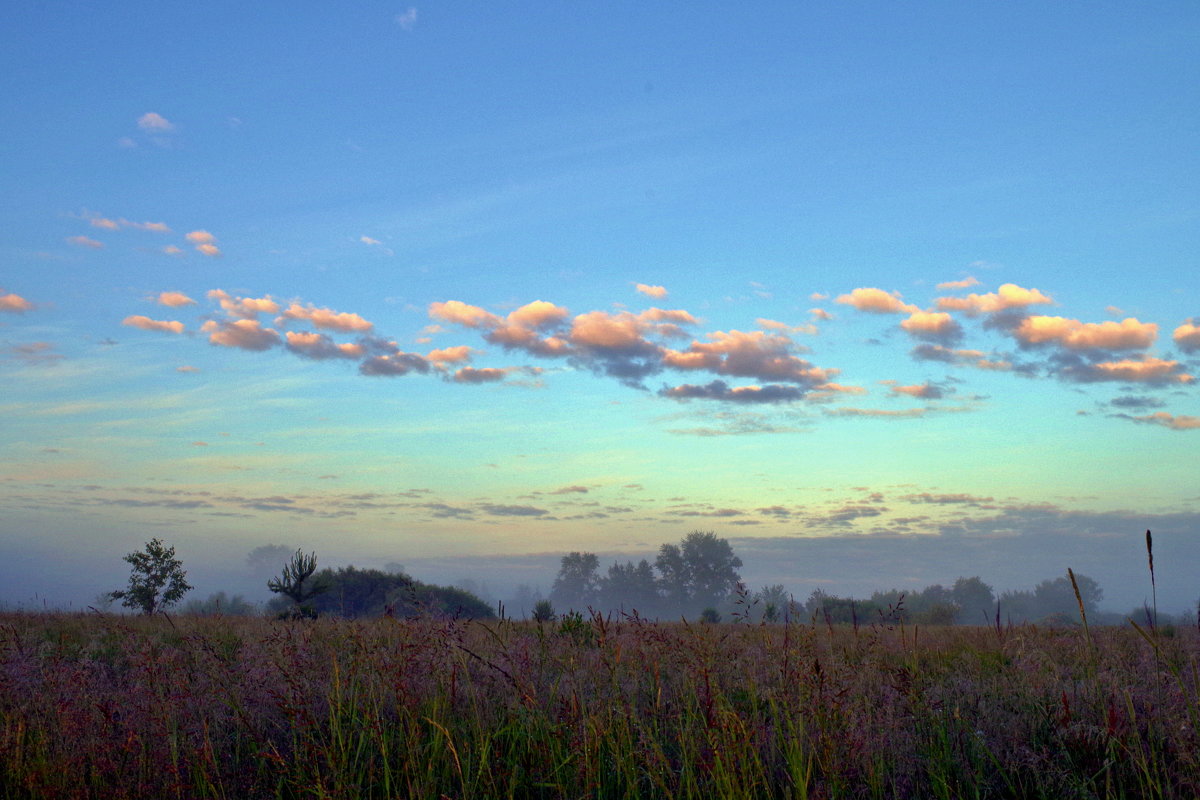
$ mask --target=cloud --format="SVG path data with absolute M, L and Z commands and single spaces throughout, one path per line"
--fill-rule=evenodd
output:
M 67 237 L 67 242 L 75 246 L 86 247 L 96 249 L 100 249 L 105 247 L 104 243 L 86 236 L 79 235 Z
M 1165 405 L 1164 401 L 1158 398 L 1139 396 L 1124 395 L 1126 396 L 1119 396 L 1110 401 L 1110 405 L 1118 408 L 1139 409 L 1156 408 Z
M 54 351 L 55 345 L 49 342 L 38 341 L 12 346 L 6 349 L 12 358 L 32 366 L 42 366 L 54 364 L 60 361 L 65 357 Z
M 121 218 L 116 220 L 97 216 L 89 217 L 89 223 L 94 227 L 114 231 L 124 227 L 153 232 L 170 232 L 171 230 L 165 223 L 157 222 L 136 222 Z
M 889 292 L 876 288 L 856 288 L 851 293 L 838 296 L 836 302 L 842 304 L 849 305 L 861 311 L 876 313 L 914 313 L 920 310 L 917 306 L 902 302 L 900 292 Z
M 182 373 L 196 373 L 200 372 L 200 369 L 194 366 L 188 365 L 184 365 L 176 368 L 176 371 Z
M 443 302 L 434 302 L 429 305 L 428 311 L 429 317 L 471 328 L 490 328 L 500 326 L 503 322 L 500 317 L 477 306 L 470 305 L 456 300 L 451 300 Z
M 788 352 L 795 346 L 787 336 L 758 331 L 746 332 L 733 330 L 708 333 L 709 342 L 693 341 L 686 351 L 665 350 L 662 359 L 664 365 L 677 370 L 704 370 L 721 375 L 756 378 L 765 381 L 781 381 L 800 384 L 811 388 L 826 383 L 838 370 L 820 368 Z
M 165 254 L 174 256 L 183 255 L 183 249 L 173 245 L 169 245 L 162 248 L 162 252 Z
M 926 383 L 917 385 L 891 385 L 890 390 L 892 394 L 903 395 L 923 399 L 942 399 L 946 395 L 948 390 L 938 385 L 927 382 Z
M 548 492 L 552 495 L 561 495 L 577 493 L 581 494 L 585 494 L 589 492 L 589 488 L 585 486 L 575 485 L 570 485 Z
M 930 312 L 917 310 L 900 323 L 901 328 L 914 338 L 947 344 L 952 344 L 962 339 L 963 333 L 961 326 L 947 312 Z
M 380 376 L 395 377 L 407 375 L 411 372 L 428 373 L 431 367 L 429 362 L 420 355 L 398 351 L 390 354 L 371 357 L 360 364 L 359 373 L 366 376 Z
M 794 326 L 775 320 L 760 317 L 755 320 L 756 324 L 763 329 L 770 330 L 785 334 L 799 334 L 816 335 L 818 331 L 817 327 L 810 323 Z
M 832 409 L 827 409 L 823 412 L 829 416 L 847 416 L 870 417 L 899 418 L 913 418 L 922 417 L 927 413 L 927 409 L 922 408 L 899 410 L 868 409 L 847 407 Z
M 967 288 L 981 284 L 976 278 L 970 276 L 965 279 L 940 283 L 935 287 L 939 290 L 950 290 Z
M 937 299 L 937 309 L 945 311 L 963 311 L 973 316 L 986 313 L 994 313 L 1014 309 L 1021 309 L 1033 305 L 1054 303 L 1052 298 L 1036 289 L 1026 289 L 1015 284 L 1008 283 L 1001 285 L 996 293 L 977 294 L 973 293 L 964 298 L 944 297 Z
M 960 366 L 970 366 L 984 370 L 1003 371 L 1012 370 L 1013 364 L 1005 359 L 993 360 L 988 359 L 982 351 L 967 349 L 953 349 L 939 345 L 929 344 L 924 344 L 914 347 L 910 354 L 917 361 L 935 361 Z
M 175 131 L 175 125 L 159 114 L 155 112 L 147 112 L 137 119 L 137 125 L 141 130 L 154 133 L 165 133 Z
M 963 505 L 984 508 L 993 508 L 984 504 L 993 502 L 995 498 L 977 496 L 964 493 L 942 494 L 934 494 L 927 492 L 905 495 L 900 498 L 914 503 L 933 504 L 942 504 Z
M 196 230 L 186 234 L 185 239 L 191 243 L 196 244 L 210 244 L 215 242 L 215 236 L 206 230 Z
M 713 400 L 737 403 L 785 403 L 803 399 L 806 389 L 794 386 L 778 385 L 731 387 L 723 381 L 715 380 L 705 385 L 684 384 L 672 387 L 665 386 L 657 393 L 661 396 L 679 400 L 690 400 L 694 399 Z
M 264 351 L 280 344 L 279 334 L 273 329 L 263 328 L 257 319 L 244 318 L 230 321 L 205 321 L 200 330 L 209 334 L 210 344 L 254 351 Z
M 474 351 L 471 347 L 464 345 L 432 350 L 425 356 L 427 360 L 436 364 L 456 363 L 470 360 L 471 356 Z
M 1174 430 L 1195 430 L 1200 429 L 1200 417 L 1184 415 L 1173 415 L 1166 412 L 1156 412 L 1146 416 L 1130 416 L 1125 418 L 1141 423 L 1159 425 Z
M 657 299 L 661 299 L 667 296 L 668 292 L 663 286 L 657 285 L 650 285 L 638 283 L 635 286 L 636 291 L 653 298 Z
M 140 329 L 181 334 L 184 330 L 184 323 L 177 321 L 164 321 L 154 320 L 142 315 L 132 315 L 125 318 L 121 324 L 126 326 L 138 328 Z
M 549 513 L 548 510 L 526 505 L 515 505 L 493 504 L 484 503 L 478 505 L 479 510 L 487 514 L 495 516 L 541 516 Z
M 283 325 L 289 320 L 306 320 L 318 328 L 338 331 L 343 333 L 360 332 L 369 332 L 374 328 L 373 324 L 355 313 L 343 312 L 337 312 L 327 308 L 314 307 L 311 303 L 306 306 L 302 306 L 297 303 L 292 303 L 276 320 L 276 324 Z
M 0 294 L 0 312 L 17 313 L 22 313 L 33 309 L 34 305 L 24 298 L 14 293 Z M 1 288 L 0 292 L 4 292 Z
M 155 301 L 162 305 L 172 307 L 177 307 L 196 304 L 196 301 L 185 294 L 177 291 L 164 291 L 159 294 Z
M 508 370 L 497 368 L 482 368 L 464 367 L 457 370 L 453 375 L 452 380 L 457 383 L 470 384 L 478 384 L 502 381 L 507 374 Z
M 1023 319 L 1011 333 L 1022 346 L 1030 347 L 1049 343 L 1073 350 L 1134 350 L 1149 347 L 1157 337 L 1158 327 L 1155 323 L 1143 323 L 1134 318 L 1127 318 L 1120 322 L 1083 323 L 1077 320 L 1054 316 L 1031 316 Z
M 417 23 L 418 15 L 418 9 L 410 6 L 402 13 L 395 15 L 394 20 L 397 25 L 402 29 L 406 31 L 412 31 Z
M 222 309 L 230 316 L 248 319 L 256 318 L 259 313 L 277 314 L 281 307 L 268 294 L 261 298 L 250 298 L 233 296 L 223 290 L 215 289 L 207 292 L 207 297 L 218 301 Z
M 1092 363 L 1079 360 L 1063 360 L 1054 367 L 1055 372 L 1064 379 L 1082 383 L 1112 381 L 1163 385 L 1172 383 L 1185 384 L 1193 382 L 1195 377 L 1182 372 L 1182 365 L 1176 361 L 1147 356 L 1142 356 L 1123 360 Z
M 219 257 L 223 254 L 217 246 L 210 244 L 199 244 L 195 249 L 202 254 L 211 257 Z
M 372 246 L 382 246 L 382 242 L 376 239 L 364 235 L 360 237 L 360 242 Z
M 834 319 L 834 315 L 824 309 L 818 308 L 809 308 L 809 313 L 814 320 L 827 321 Z
M 1176 328 L 1173 333 L 1173 340 L 1178 347 L 1186 353 L 1191 353 L 1200 351 L 1200 319 L 1192 319 Z
M 366 351 L 362 344 L 350 343 L 337 343 L 324 334 L 312 332 L 303 332 L 287 331 L 286 336 L 286 349 L 300 356 L 315 360 L 323 360 L 335 358 L 356 359 L 363 357 Z

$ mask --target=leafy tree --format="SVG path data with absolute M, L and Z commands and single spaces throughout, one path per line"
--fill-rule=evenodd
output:
M 793 603 L 790 595 L 782 584 L 766 585 L 755 595 L 755 599 L 762 604 L 763 620 L 767 622 L 775 622 L 789 617 Z
M 953 601 L 960 609 L 957 620 L 959 623 L 972 624 L 981 624 L 986 620 L 991 619 L 995 609 L 995 597 L 992 587 L 984 582 L 979 576 L 967 578 L 963 577 L 958 578 L 950 591 Z
M 599 578 L 597 574 L 600 559 L 593 553 L 575 551 L 563 556 L 559 573 L 554 582 L 550 595 L 551 601 L 559 608 L 570 610 L 584 610 L 597 603 L 598 598 Z
M 666 600 L 677 611 L 685 613 L 699 609 L 722 606 L 735 590 L 741 579 L 737 570 L 742 566 L 742 560 L 735 555 L 727 540 L 716 536 L 713 532 L 692 531 L 678 545 L 662 544 L 655 565 L 660 574 L 659 582 Z
M 132 552 L 122 558 L 132 566 L 128 589 L 112 591 L 109 596 L 115 600 L 121 600 L 123 606 L 139 609 L 145 614 L 149 615 L 178 602 L 192 587 L 185 581 L 186 573 L 180 560 L 175 557 L 175 547 L 165 547 L 160 539 L 152 538 L 141 551 Z
M 644 615 L 656 613 L 659 605 L 659 596 L 657 584 L 653 569 L 648 561 L 643 559 L 636 566 L 631 560 L 623 564 L 615 562 L 610 566 L 606 577 L 600 580 L 600 597 L 602 606 L 608 609 L 635 610 Z
M 305 615 L 310 615 L 312 611 L 306 603 L 329 589 L 328 581 L 313 577 L 317 564 L 315 552 L 305 555 L 301 550 L 297 549 L 288 563 L 284 565 L 280 577 L 269 580 L 267 585 L 269 590 L 291 599 L 294 609 Z
M 1073 620 L 1079 620 L 1079 607 L 1070 579 L 1064 576 L 1056 579 L 1043 581 L 1036 586 L 1033 593 L 1039 618 L 1055 615 L 1064 615 Z M 1096 581 L 1084 575 L 1075 575 L 1076 580 L 1085 611 L 1089 614 L 1095 613 L 1099 600 L 1103 598 L 1103 593 Z

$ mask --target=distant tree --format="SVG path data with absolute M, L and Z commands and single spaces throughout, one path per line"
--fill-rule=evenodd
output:
M 614 610 L 636 611 L 647 616 L 656 614 L 659 606 L 659 592 L 653 569 L 648 561 L 644 559 L 635 565 L 631 560 L 625 563 L 614 562 L 609 568 L 606 576 L 600 580 L 600 603 L 603 608 Z
M 782 584 L 766 585 L 756 594 L 755 599 L 759 601 L 762 608 L 763 620 L 767 622 L 776 622 L 790 617 L 792 602 L 791 597 Z
M 560 570 L 554 582 L 550 595 L 551 601 L 560 609 L 581 611 L 596 604 L 599 579 L 597 572 L 599 565 L 599 558 L 593 553 L 575 551 L 563 556 L 561 560 Z
M 995 611 L 995 597 L 992 587 L 976 576 L 971 578 L 962 577 L 958 578 L 950 591 L 953 601 L 960 609 L 957 619 L 958 623 L 977 625 L 991 619 Z
M 277 570 L 280 563 L 289 559 L 293 552 L 291 547 L 280 544 L 266 544 L 255 548 L 248 553 L 246 559 L 246 565 L 255 576 L 269 576 Z
M 1033 592 L 1038 619 L 1054 615 L 1062 615 L 1074 620 L 1079 620 L 1079 604 L 1076 599 L 1074 589 L 1068 577 L 1064 576 L 1056 579 L 1043 581 L 1036 586 Z M 1086 613 L 1091 614 L 1097 610 L 1098 602 L 1103 598 L 1103 593 L 1096 581 L 1084 575 L 1077 575 L 1075 577 Z
M 716 607 L 722 605 L 735 590 L 741 580 L 738 570 L 744 563 L 735 555 L 727 539 L 717 537 L 715 533 L 695 531 L 686 536 L 681 543 L 681 552 L 690 574 L 692 603 Z
M 298 548 L 283 568 L 279 577 L 269 580 L 267 584 L 269 590 L 288 598 L 292 601 L 293 610 L 303 615 L 311 615 L 312 609 L 305 604 L 330 588 L 327 580 L 313 577 L 316 570 L 317 563 L 315 552 L 306 555 Z
M 738 570 L 743 563 L 734 553 L 727 540 L 716 536 L 713 532 L 692 531 L 678 545 L 666 544 L 661 546 L 655 565 L 659 573 L 659 582 L 665 600 L 674 613 L 693 613 L 706 607 L 721 607 L 735 590 L 741 579 Z
M 186 573 L 180 560 L 176 558 L 174 547 L 165 547 L 160 539 L 154 538 L 145 544 L 144 550 L 127 554 L 123 559 L 131 565 L 131 573 L 127 589 L 110 592 L 111 599 L 120 600 L 125 607 L 136 608 L 149 615 L 178 602 L 193 587 L 185 581 Z
M 254 604 L 249 602 L 240 594 L 236 594 L 229 598 L 224 591 L 219 591 L 204 599 L 194 598 L 182 606 L 181 610 L 183 614 L 196 615 L 251 616 L 257 613 L 258 609 Z
M 1001 622 L 1019 623 L 1036 620 L 1042 615 L 1038 610 L 1038 602 L 1032 591 L 1026 590 L 1009 590 L 1002 593 L 997 600 Z
M 463 589 L 425 584 L 403 574 L 346 566 L 334 570 L 326 568 L 311 577 L 326 587 L 326 591 L 310 600 L 313 613 L 351 618 L 373 617 L 386 615 L 405 618 L 428 615 L 474 618 L 490 618 L 496 615 L 489 604 Z

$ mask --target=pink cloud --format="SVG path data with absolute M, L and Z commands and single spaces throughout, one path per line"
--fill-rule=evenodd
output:
M 967 288 L 979 285 L 980 282 L 971 275 L 965 279 L 945 282 L 937 284 L 937 289 L 942 290 L 950 290 Z
M 1023 319 L 1012 332 L 1014 337 L 1025 346 L 1051 343 L 1073 350 L 1100 349 L 1107 350 L 1122 350 L 1143 349 L 1150 346 L 1157 337 L 1158 326 L 1153 323 L 1143 323 L 1134 318 L 1127 318 L 1121 322 L 1107 321 L 1099 323 L 1084 323 L 1077 320 L 1053 316 L 1031 316 Z
M 0 312 L 21 313 L 34 309 L 33 304 L 24 298 L 14 293 L 0 294 Z
M 639 283 L 635 285 L 636 291 L 653 298 L 657 299 L 661 299 L 667 296 L 668 292 L 663 286 L 657 285 L 650 285 Z
M 257 319 L 246 318 L 222 322 L 210 320 L 202 325 L 201 330 L 209 335 L 210 344 L 254 351 L 264 351 L 280 344 L 279 334 L 273 329 L 263 328 Z
M 906 319 L 900 323 L 900 327 L 915 338 L 931 341 L 949 343 L 958 341 L 963 335 L 961 326 L 948 313 L 923 311 L 918 310 L 914 312 Z
M 431 362 L 437 364 L 458 363 L 470 360 L 473 349 L 465 345 L 461 345 L 452 347 L 432 350 L 426 355 L 426 359 Z
M 501 318 L 482 308 L 464 303 L 456 300 L 441 302 L 434 302 L 429 305 L 428 312 L 430 317 L 469 328 L 491 328 L 500 326 L 502 322 Z
M 750 404 L 751 403 L 780 403 L 793 402 L 803 398 L 806 390 L 798 386 L 778 385 L 731 387 L 723 381 L 715 380 L 705 385 L 685 384 L 673 387 L 665 387 L 658 392 L 660 396 L 683 401 L 698 399 Z
M 476 384 L 502 381 L 505 377 L 508 370 L 496 368 L 484 368 L 462 367 L 453 374 L 453 381 L 457 383 Z
M 939 386 L 926 382 L 927 383 L 916 385 L 891 385 L 890 390 L 893 394 L 903 395 L 921 399 L 942 399 L 945 395 L 945 390 Z
M 1159 425 L 1174 430 L 1193 430 L 1200 429 L 1200 417 L 1184 415 L 1173 415 L 1166 412 L 1156 412 L 1146 416 L 1134 416 L 1128 418 L 1138 422 Z
M 1186 353 L 1190 353 L 1200 351 L 1200 325 L 1197 320 L 1192 320 L 1181 325 L 1174 330 L 1173 335 L 1173 340 L 1178 347 Z
M 324 334 L 313 332 L 303 332 L 287 331 L 285 349 L 303 357 L 316 360 L 322 360 L 334 358 L 353 359 L 358 359 L 364 356 L 366 351 L 362 344 L 352 343 L 336 343 L 331 338 Z
M 1014 284 L 1009 283 L 1003 285 L 994 293 L 979 294 L 973 293 L 964 298 L 947 297 L 937 298 L 937 309 L 945 311 L 963 311 L 971 315 L 986 313 L 994 313 L 1016 308 L 1023 308 L 1033 305 L 1053 304 L 1052 298 L 1036 289 L 1026 289 Z
M 104 244 L 98 240 L 92 239 L 86 236 L 78 235 L 80 236 L 72 236 L 67 238 L 67 242 L 75 246 L 86 247 L 94 249 L 99 249 L 104 248 Z
M 186 234 L 185 239 L 191 243 L 196 245 L 205 244 L 211 244 L 215 242 L 215 236 L 206 230 L 196 230 Z
M 185 294 L 177 291 L 164 291 L 159 294 L 155 301 L 162 305 L 172 307 L 177 307 L 196 304 L 196 301 Z
M 179 334 L 184 331 L 184 323 L 177 321 L 166 321 L 154 320 L 142 315 L 132 315 L 125 318 L 121 324 L 127 326 L 147 330 L 165 332 L 169 332 Z
M 723 375 L 757 378 L 766 381 L 780 381 L 814 386 L 825 383 L 839 371 L 819 368 L 791 353 L 794 345 L 788 337 L 759 331 L 747 332 L 732 330 L 728 332 L 720 331 L 708 334 L 709 342 L 694 341 L 686 351 L 666 350 L 663 355 L 663 365 L 680 370 L 704 370 Z
M 202 254 L 211 257 L 220 257 L 222 254 L 221 250 L 215 245 L 210 244 L 199 244 L 195 249 Z
M 1104 362 L 1064 371 L 1066 377 L 1086 382 L 1095 381 L 1117 381 L 1151 383 L 1175 383 L 1186 384 L 1195 381 L 1194 377 L 1181 371 L 1181 365 L 1176 361 L 1145 356 L 1116 361 Z
M 876 313 L 913 313 L 919 310 L 917 306 L 902 302 L 900 293 L 894 291 L 890 293 L 878 288 L 856 288 L 851 293 L 838 296 L 836 302 L 842 304 L 849 305 L 861 311 Z
M 231 316 L 249 319 L 254 318 L 260 313 L 277 314 L 280 309 L 279 304 L 268 295 L 261 298 L 250 298 L 233 296 L 223 290 L 215 289 L 207 293 L 208 298 L 217 300 L 224 311 Z
M 373 324 L 357 314 L 346 312 L 337 312 L 327 308 L 318 308 L 310 304 L 303 306 L 293 302 L 276 321 L 276 324 L 286 324 L 286 320 L 306 320 L 318 328 L 338 331 L 346 333 L 355 332 L 367 332 L 373 329 Z
M 511 312 L 507 317 L 507 322 L 511 325 L 516 325 L 522 327 L 539 329 L 553 327 L 560 324 L 565 320 L 569 313 L 568 309 L 561 307 L 549 302 L 538 300 L 525 305 Z

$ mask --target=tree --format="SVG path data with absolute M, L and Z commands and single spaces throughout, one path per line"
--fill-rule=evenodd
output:
M 160 539 L 152 538 L 141 551 L 132 552 L 122 558 L 132 566 L 128 589 L 112 591 L 109 596 L 115 600 L 119 599 L 125 607 L 140 609 L 145 614 L 150 615 L 176 603 L 193 587 L 185 581 L 186 574 L 181 561 L 175 557 L 175 547 L 165 547 Z
M 958 578 L 950 591 L 953 602 L 960 608 L 957 622 L 968 624 L 984 624 L 991 619 L 995 611 L 995 597 L 992 587 L 976 576 L 968 578 L 962 577 Z
M 636 566 L 631 560 L 623 564 L 615 562 L 609 567 L 607 576 L 600 581 L 600 591 L 601 603 L 604 608 L 637 611 L 644 615 L 651 615 L 655 613 L 659 604 L 658 589 L 652 566 L 643 558 Z
M 306 608 L 305 603 L 329 588 L 328 582 L 319 578 L 310 579 L 316 570 L 317 561 L 314 552 L 306 555 L 298 548 L 288 563 L 284 565 L 281 575 L 268 581 L 267 586 L 270 591 L 288 597 L 293 601 L 294 609 L 303 614 L 312 614 L 311 609 Z
M 599 565 L 599 558 L 593 553 L 575 551 L 562 557 L 559 573 L 555 580 L 549 597 L 556 607 L 567 610 L 585 610 L 596 602 L 599 579 L 597 572 Z
M 1075 591 L 1068 577 L 1063 576 L 1052 580 L 1045 580 L 1036 586 L 1033 593 L 1036 602 L 1038 617 L 1042 618 L 1053 615 L 1062 615 L 1072 619 L 1079 619 L 1079 604 L 1075 596 Z M 1084 575 L 1075 575 L 1076 581 L 1086 614 L 1093 614 L 1097 609 L 1098 603 L 1104 594 L 1096 581 Z
M 734 591 L 741 579 L 737 570 L 743 565 L 741 559 L 735 556 L 727 540 L 716 536 L 713 532 L 692 531 L 677 545 L 663 544 L 655 563 L 660 575 L 659 582 L 666 600 L 674 606 L 673 610 L 686 613 L 707 607 L 721 607 Z

